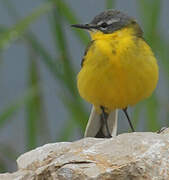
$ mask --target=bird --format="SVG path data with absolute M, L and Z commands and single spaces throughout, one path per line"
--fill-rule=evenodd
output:
M 85 24 L 75 24 L 71 27 L 87 30 L 89 32 L 91 39 L 85 51 L 81 64 L 81 69 L 77 76 L 77 86 L 80 96 L 88 102 L 93 105 L 92 109 L 85 132 L 85 137 L 107 138 L 111 138 L 112 136 L 117 134 L 117 128 L 118 110 L 122 109 L 126 116 L 133 133 L 135 131 L 128 114 L 127 109 L 129 106 L 133 106 L 150 96 L 156 87 L 158 82 L 158 72 L 159 70 L 156 58 L 151 48 L 143 37 L 143 32 L 139 24 L 135 19 L 120 11 L 114 9 L 110 9 L 100 13 L 89 23 Z

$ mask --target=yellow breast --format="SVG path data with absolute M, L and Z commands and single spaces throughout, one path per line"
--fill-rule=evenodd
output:
M 156 86 L 158 79 L 158 67 L 154 56 L 150 48 L 142 38 L 137 37 L 133 35 L 132 29 L 123 28 L 124 29 L 108 35 L 104 35 L 103 33 L 96 33 L 92 34 L 93 42 L 88 51 L 84 59 L 83 67 L 82 68 L 78 75 L 78 81 L 77 81 L 79 93 L 84 99 L 97 107 L 104 106 L 110 111 L 118 108 L 121 109 L 126 107 L 130 105 L 134 105 L 141 100 L 146 98 L 151 95 Z

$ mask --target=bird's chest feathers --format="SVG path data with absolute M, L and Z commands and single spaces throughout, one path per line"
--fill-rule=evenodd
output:
M 102 37 L 102 39 L 99 35 L 97 39 L 95 35 L 95 39 L 92 45 L 88 51 L 86 55 L 85 60 L 84 67 L 87 66 L 91 67 L 91 68 L 96 70 L 97 69 L 105 68 L 106 66 L 110 68 L 116 67 L 117 68 L 122 65 L 121 64 L 125 65 L 126 62 L 128 64 L 127 60 L 130 59 L 127 57 L 134 53 L 135 54 L 134 49 L 135 51 L 135 47 L 134 38 L 129 34 L 125 34 L 117 33 L 119 34 L 115 34 L 108 36 Z

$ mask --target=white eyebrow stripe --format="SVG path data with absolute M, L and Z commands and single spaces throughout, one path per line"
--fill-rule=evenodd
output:
M 112 24 L 113 23 L 121 21 L 120 20 L 120 18 L 116 19 L 111 19 L 106 22 L 108 25 Z
M 96 24 L 99 25 L 100 25 L 104 22 L 102 21 L 101 21 Z
M 113 24 L 113 23 L 121 21 L 120 20 L 120 18 L 112 19 L 114 18 L 110 19 L 107 21 L 101 21 L 96 24 L 99 25 L 100 25 L 105 22 L 109 25 Z

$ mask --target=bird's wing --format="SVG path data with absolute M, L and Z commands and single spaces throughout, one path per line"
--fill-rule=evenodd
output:
M 94 40 L 93 40 L 89 42 L 85 50 L 83 58 L 81 62 L 81 67 L 83 67 L 83 64 L 85 60 L 85 56 L 86 56 L 88 51 L 93 44 L 94 44 Z
M 100 129 L 101 125 L 100 118 L 100 114 L 97 113 L 93 105 L 91 112 L 86 128 L 84 137 L 95 137 L 98 132 Z M 116 111 L 112 111 L 108 116 L 108 119 L 107 119 L 109 130 L 112 136 L 116 136 L 117 132 L 117 126 L 118 114 L 118 110 L 114 110 Z M 106 134 L 107 132 L 105 126 L 103 129 L 103 133 Z

